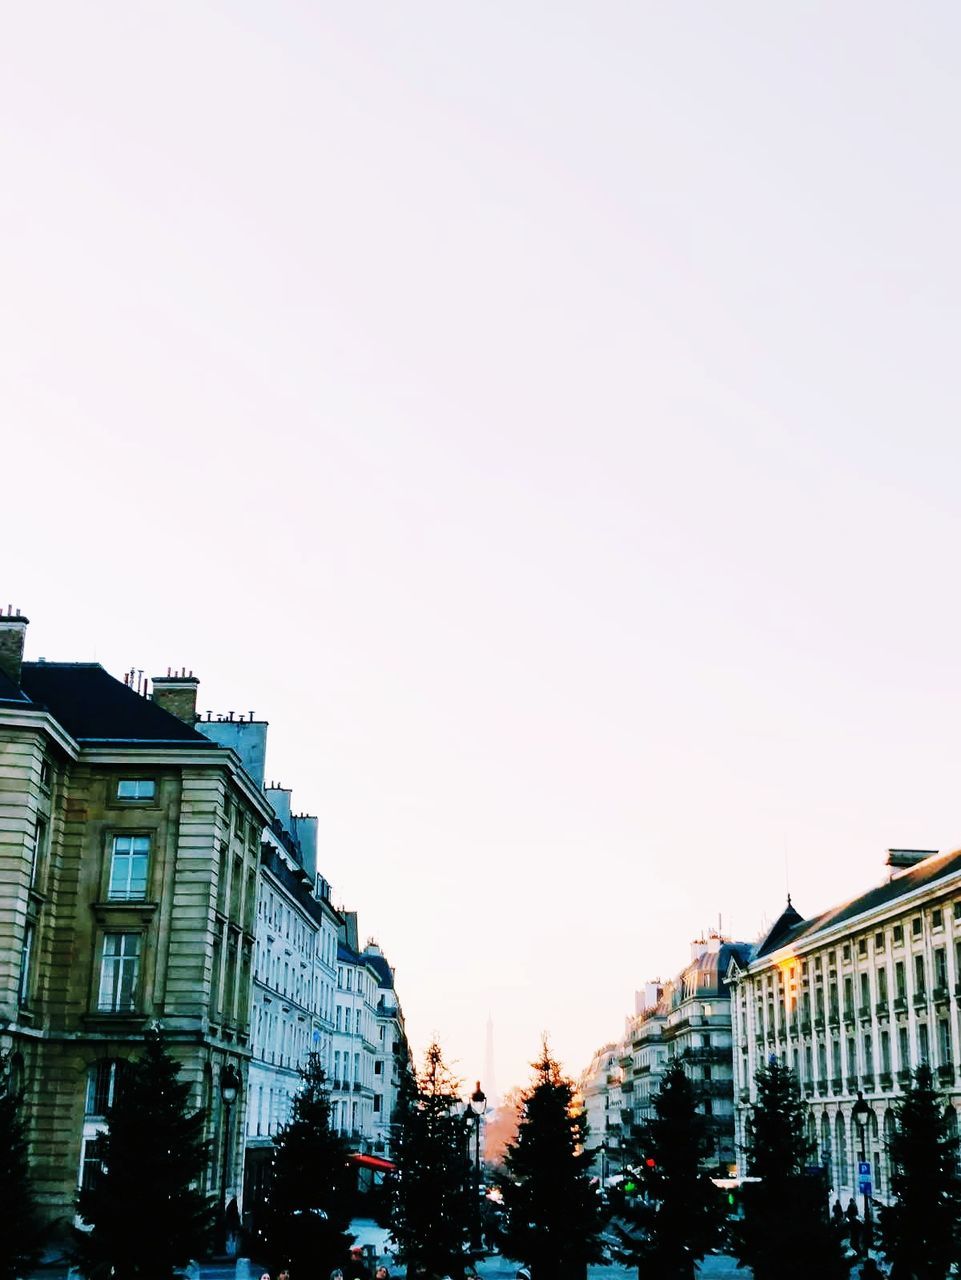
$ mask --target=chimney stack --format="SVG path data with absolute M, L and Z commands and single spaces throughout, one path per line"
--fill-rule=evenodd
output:
M 151 700 L 164 709 L 185 723 L 193 727 L 197 719 L 196 707 L 199 679 L 194 676 L 192 671 L 171 672 L 168 667 L 168 675 L 154 677 L 152 683 Z
M 19 609 L 14 613 L 12 606 L 8 605 L 5 615 L 0 606 L 0 671 L 11 680 L 15 687 L 20 688 L 25 635 L 28 618 L 20 614 Z

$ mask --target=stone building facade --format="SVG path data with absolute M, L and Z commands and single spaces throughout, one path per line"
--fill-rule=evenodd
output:
M 122 1062 L 139 1051 L 147 1027 L 158 1024 L 191 1085 L 196 1106 L 206 1106 L 213 1149 L 205 1189 L 221 1197 L 239 1196 L 242 1149 L 237 1122 L 225 1135 L 217 1081 L 230 1063 L 246 1085 L 250 1046 L 250 998 L 261 831 L 274 815 L 232 751 L 218 746 L 194 729 L 197 681 L 187 673 L 155 679 L 151 696 L 112 677 L 98 664 L 23 662 L 26 618 L 0 618 L 0 1046 L 26 1096 L 32 1170 L 47 1218 L 70 1223 L 79 1184 L 99 1171 L 97 1140 Z M 227 1186 L 218 1185 L 224 1142 L 228 1147 Z
M 789 903 L 747 964 L 736 958 L 729 968 L 736 1047 L 734 1060 L 739 1145 L 743 1147 L 747 1120 L 755 1095 L 755 1073 L 774 1056 L 796 1071 L 808 1109 L 808 1136 L 815 1159 L 825 1167 L 833 1195 L 843 1200 L 859 1193 L 857 1167 L 862 1152 L 852 1113 L 859 1091 L 870 1108 L 864 1156 L 871 1169 L 872 1195 L 885 1201 L 891 1189 L 886 1145 L 894 1127 L 893 1108 L 920 1062 L 928 1062 L 941 1086 L 950 1123 L 956 1130 L 961 1107 L 959 999 L 961 992 L 961 851 L 943 855 L 928 851 L 890 850 L 888 878 L 870 891 L 807 920 Z
M 707 1117 L 711 1148 L 704 1166 L 726 1174 L 735 1166 L 735 1093 L 733 1063 L 731 1006 L 726 976 L 733 961 L 746 964 L 754 949 L 714 933 L 693 942 L 691 962 L 670 981 L 653 980 L 635 995 L 635 1014 L 628 1020 L 621 1041 L 600 1049 L 579 1083 L 592 1132 L 587 1145 L 596 1152 L 593 1168 L 599 1178 L 622 1172 L 632 1153 L 631 1131 L 653 1116 L 653 1100 L 671 1058 L 680 1058 L 695 1086 L 700 1111 Z

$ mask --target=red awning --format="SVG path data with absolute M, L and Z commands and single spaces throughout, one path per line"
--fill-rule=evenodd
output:
M 394 1171 L 395 1166 L 392 1162 L 374 1156 L 358 1153 L 352 1153 L 349 1158 L 353 1162 L 361 1166 L 381 1171 L 388 1172 Z

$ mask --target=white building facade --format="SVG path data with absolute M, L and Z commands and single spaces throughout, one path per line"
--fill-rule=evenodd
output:
M 851 1114 L 860 1092 L 870 1109 L 863 1155 L 871 1170 L 872 1196 L 884 1201 L 891 1190 L 886 1146 L 894 1127 L 893 1108 L 921 1062 L 929 1064 L 944 1093 L 944 1103 L 953 1129 L 961 1106 L 959 1011 L 961 985 L 961 852 L 944 855 L 922 851 L 892 850 L 889 857 L 890 878 L 865 894 L 805 921 L 790 903 L 746 965 L 734 962 L 729 969 L 736 1049 L 734 1059 L 739 1149 L 743 1148 L 747 1121 L 755 1095 L 755 1073 L 775 1057 L 796 1072 L 808 1107 L 808 1135 L 814 1159 L 825 1167 L 833 1198 L 857 1196 L 861 1141 Z

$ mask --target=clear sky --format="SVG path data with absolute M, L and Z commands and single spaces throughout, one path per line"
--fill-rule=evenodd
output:
M 256 712 L 271 721 L 268 772 L 321 818 L 321 868 L 393 960 L 417 1051 L 435 1030 L 465 1079 L 482 1071 L 487 1012 L 494 1017 L 500 1089 L 525 1079 L 543 1029 L 571 1072 L 621 1029 L 637 984 L 681 967 L 693 935 L 716 922 L 748 940 L 783 907 L 787 869 L 796 906 L 810 914 L 880 879 L 885 847 L 961 845 L 959 395 L 961 12 L 953 3 L 430 2 L 61 2 L 6 5 L 0 49 L 0 596 L 30 615 L 29 657 L 100 660 L 112 671 L 191 666 L 201 678 L 200 708 Z

